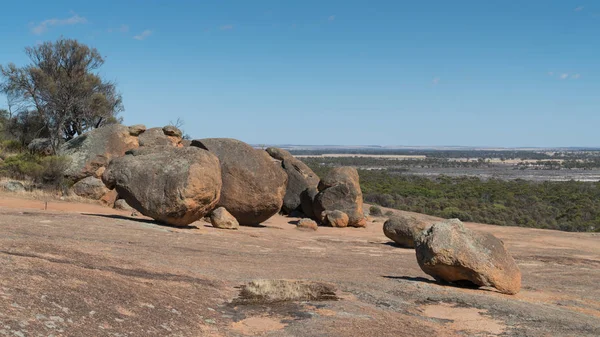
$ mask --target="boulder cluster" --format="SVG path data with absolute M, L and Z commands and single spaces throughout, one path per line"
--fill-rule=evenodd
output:
M 260 224 L 279 212 L 314 220 L 313 222 L 303 221 L 299 228 L 306 226 L 315 230 L 319 224 L 337 227 L 365 227 L 366 219 L 362 211 L 362 195 L 357 171 L 352 168 L 334 168 L 322 181 L 309 167 L 286 151 L 278 148 L 257 149 L 241 141 L 227 138 L 210 138 L 187 141 L 182 138 L 182 132 L 174 126 L 147 129 L 144 125 L 123 126 L 117 123 L 99 128 L 73 139 L 61 146 L 59 154 L 72 158 L 65 175 L 74 182 L 72 192 L 76 195 L 101 201 L 121 210 L 135 210 L 162 223 L 174 226 L 186 226 L 208 215 L 214 228 L 237 229 L 240 225 L 251 226 Z M 35 145 L 38 151 L 42 152 L 45 144 L 41 141 Z

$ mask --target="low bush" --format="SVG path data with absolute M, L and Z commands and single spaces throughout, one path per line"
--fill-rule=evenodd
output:
M 369 208 L 369 212 L 371 216 L 382 216 L 383 214 L 383 213 L 380 207 L 376 206 L 372 206 Z
M 50 186 L 61 187 L 67 183 L 64 178 L 64 174 L 70 162 L 70 158 L 62 156 L 52 156 L 42 157 L 34 154 L 26 153 L 20 153 L 20 154 L 9 156 L 0 164 L 0 175 L 9 178 L 23 180 L 30 180 L 35 183 Z

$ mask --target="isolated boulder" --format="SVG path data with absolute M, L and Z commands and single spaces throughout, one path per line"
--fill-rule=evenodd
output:
M 181 138 L 183 134 L 181 130 L 176 127 L 172 125 L 169 125 L 162 128 L 163 132 L 166 136 L 172 137 Z
M 435 224 L 416 239 L 416 254 L 417 260 L 422 270 L 437 280 L 464 285 L 472 285 L 493 287 L 503 293 L 510 294 L 515 294 L 519 292 L 521 285 L 521 273 L 514 260 L 504 247 L 503 242 L 491 234 L 471 230 L 467 228 L 456 218 Z
M 288 179 L 286 189 L 286 193 L 283 201 L 282 210 L 285 214 L 289 214 L 294 211 L 302 209 L 301 204 L 301 195 L 307 188 L 317 188 L 320 180 L 318 176 L 305 164 L 291 155 L 288 151 L 273 147 L 266 148 L 266 150 L 269 155 L 275 159 L 281 161 L 281 166 L 288 175 Z
M 394 215 L 385 222 L 383 228 L 384 235 L 402 247 L 409 248 L 415 248 L 415 239 L 431 226 L 431 224 L 421 221 L 413 217 Z
M 26 190 L 25 186 L 21 182 L 17 181 L 5 181 L 1 183 L 0 182 L 0 186 L 7 191 L 12 192 L 25 192 Z
M 223 207 L 219 207 L 211 212 L 210 217 L 210 221 L 213 227 L 223 229 L 231 229 L 236 230 L 239 228 L 239 224 L 237 220 Z
M 53 154 L 53 149 L 52 144 L 50 139 L 46 138 L 36 138 L 31 141 L 28 145 L 28 150 L 32 153 L 44 156 L 48 156 Z
M 71 159 L 70 164 L 65 173 L 65 175 L 74 181 L 78 181 L 89 176 L 94 176 L 96 172 L 99 168 L 107 166 L 112 158 L 120 157 L 124 155 L 126 151 L 137 148 L 139 145 L 137 137 L 131 136 L 128 127 L 120 124 L 111 124 L 90 131 L 71 140 L 63 144 L 59 149 L 58 154 L 67 156 Z
M 311 230 L 315 231 L 318 229 L 318 225 L 314 220 L 306 218 L 302 218 L 304 219 L 300 219 L 297 224 L 297 229 L 306 230 Z
M 270 157 L 265 151 L 254 149 L 249 145 L 238 140 L 223 138 L 209 138 L 209 139 L 192 140 L 192 147 L 197 147 L 208 150 L 219 158 L 222 174 L 223 186 L 218 206 L 225 207 L 238 221 L 240 225 L 256 225 L 268 219 L 279 211 L 283 203 L 283 199 L 286 190 L 287 176 L 281 167 L 275 166 Z
M 347 214 L 349 218 L 348 226 L 357 227 L 362 227 L 366 226 L 366 219 L 363 212 L 363 199 L 357 169 L 350 167 L 338 167 L 333 169 L 320 181 L 318 189 L 320 191 L 315 198 L 313 206 L 313 212 L 318 221 L 323 222 L 324 211 L 331 211 L 338 210 Z
M 348 226 L 349 222 L 349 216 L 345 213 L 338 210 L 333 210 L 335 211 L 324 211 L 323 214 L 323 222 L 324 224 L 332 227 L 336 227 L 343 228 Z
M 178 134 L 171 128 L 177 129 L 174 127 L 169 127 L 161 128 L 157 127 L 148 129 L 146 131 L 139 135 L 139 145 L 144 147 L 159 146 L 167 146 L 182 147 L 181 143 L 182 139 L 181 136 L 174 136 L 174 134 Z M 167 132 L 165 132 L 165 128 L 167 128 Z M 181 131 L 178 132 L 181 134 Z
M 107 187 L 116 189 L 120 197 L 126 200 L 128 204 L 144 215 L 151 217 L 157 221 L 176 226 L 185 226 L 201 218 L 213 209 L 218 202 L 222 185 L 220 168 L 218 158 L 207 151 L 195 147 L 179 148 L 167 146 L 147 149 L 140 149 L 128 152 L 126 156 L 112 160 L 104 173 L 102 178 Z
M 78 196 L 94 200 L 100 200 L 109 190 L 104 184 L 101 179 L 94 177 L 90 176 L 83 179 L 74 184 L 72 188 L 73 192 Z
M 133 208 L 127 204 L 126 200 L 122 199 L 119 199 L 115 201 L 114 205 L 114 209 L 129 211 L 133 210 Z

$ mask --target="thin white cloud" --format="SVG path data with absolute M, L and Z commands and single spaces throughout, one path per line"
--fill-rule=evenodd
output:
M 145 30 L 141 33 L 139 35 L 135 35 L 133 38 L 140 41 L 145 39 L 149 37 L 153 33 L 152 30 L 146 29 L 148 30 Z
M 583 10 L 584 8 L 584 6 L 579 6 L 574 9 L 575 12 L 579 12 Z
M 551 71 L 549 72 L 548 73 L 549 76 L 553 76 L 554 74 L 555 73 Z
M 563 80 L 567 79 L 569 76 L 569 74 L 568 73 L 564 73 L 560 75 L 560 79 Z
M 73 12 L 71 17 L 64 19 L 56 19 L 56 18 L 45 20 L 37 24 L 33 23 L 31 28 L 31 32 L 36 35 L 40 35 L 47 31 L 49 27 L 58 26 L 74 25 L 79 24 L 83 24 L 87 23 L 87 19 L 84 17 L 82 17 Z
M 109 33 L 118 32 L 122 33 L 126 33 L 129 32 L 129 26 L 125 24 L 123 24 L 118 27 L 119 28 L 110 28 L 106 31 Z
M 332 22 L 333 21 L 337 18 L 336 17 L 335 15 L 332 15 L 328 17 L 328 21 Z
M 439 84 L 441 79 L 439 77 L 435 77 L 434 79 L 433 77 L 432 83 L 433 85 L 437 85 Z
M 218 28 L 221 30 L 232 30 L 234 29 L 234 25 L 230 24 L 226 24 L 228 25 L 223 25 Z
M 578 79 L 582 76 L 579 74 L 574 74 L 570 76 L 572 77 L 570 78 L 574 79 Z

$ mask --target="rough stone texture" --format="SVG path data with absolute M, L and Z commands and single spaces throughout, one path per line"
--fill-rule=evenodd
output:
M 53 154 L 53 150 L 51 141 L 47 138 L 36 138 L 31 141 L 28 146 L 28 150 L 31 152 L 39 155 L 48 156 Z
M 366 219 L 363 212 L 363 199 L 357 169 L 350 167 L 338 167 L 332 169 L 327 176 L 322 179 L 319 184 L 319 192 L 315 198 L 313 206 L 313 211 L 317 220 L 323 222 L 323 212 L 328 211 L 339 210 L 347 214 L 349 218 L 348 226 L 357 227 L 362 227 L 366 226 Z
M 317 188 L 311 187 L 303 191 L 300 196 L 301 204 L 301 209 L 305 216 L 314 219 L 318 218 L 315 215 L 313 206 L 315 198 L 319 192 Z
M 157 127 L 148 129 L 143 133 L 139 137 L 139 145 L 144 147 L 157 146 L 169 146 L 182 147 L 181 142 L 181 137 L 167 135 L 162 128 Z
M 129 126 L 129 131 L 130 135 L 134 136 L 138 136 L 146 131 L 146 126 L 142 124 L 137 124 L 135 125 Z
M 491 234 L 469 230 L 457 219 L 453 219 L 435 224 L 416 239 L 416 257 L 422 270 L 437 280 L 460 284 L 464 283 L 493 287 L 503 293 L 510 294 L 515 294 L 519 292 L 521 285 L 521 273 L 513 258 L 506 250 L 502 241 Z
M 114 206 L 115 209 L 130 211 L 134 209 L 128 204 L 127 204 L 126 200 L 123 199 L 119 199 L 115 201 Z
M 291 155 L 288 151 L 274 147 L 266 148 L 266 152 L 273 158 L 281 161 L 281 166 L 288 175 L 288 180 L 282 208 L 283 213 L 289 214 L 293 211 L 302 209 L 301 204 L 301 195 L 307 188 L 317 188 L 320 178 L 305 164 Z
M 383 229 L 384 235 L 402 247 L 409 248 L 415 248 L 415 239 L 420 236 L 423 232 L 431 227 L 431 224 L 417 219 L 414 217 L 394 215 L 384 223 Z
M 329 226 L 334 227 L 338 227 L 343 228 L 348 226 L 349 222 L 349 218 L 347 214 L 338 210 L 333 210 L 335 211 L 324 211 L 323 218 L 323 223 Z
M 162 128 L 163 132 L 166 136 L 169 136 L 178 138 L 182 138 L 183 133 L 182 132 L 181 130 L 176 127 L 172 125 L 169 125 Z
M 184 147 L 191 146 L 191 140 L 187 139 L 182 139 L 181 144 Z
M 185 226 L 201 218 L 213 209 L 218 202 L 222 185 L 220 168 L 218 158 L 207 151 L 193 147 L 181 148 L 166 147 L 134 150 L 124 157 L 113 159 L 102 177 L 107 187 L 116 189 L 119 196 L 126 200 L 128 204 L 143 214 L 163 223 L 178 226 Z
M 2 182 L 0 186 L 7 191 L 12 192 L 22 192 L 27 191 L 25 187 L 21 182 L 17 181 L 4 181 L 6 182 Z
M 223 207 L 219 207 L 211 212 L 210 217 L 210 221 L 213 227 L 223 229 L 229 229 L 236 230 L 239 228 L 239 224 L 237 220 Z
M 88 198 L 94 200 L 100 200 L 109 190 L 100 179 L 91 176 L 83 179 L 74 184 L 72 188 L 75 194 L 81 197 Z
M 118 195 L 117 191 L 113 189 L 114 190 L 110 190 L 101 197 L 100 200 L 103 204 L 107 206 L 112 208 L 118 197 Z
M 220 138 L 192 140 L 192 147 L 198 147 L 208 150 L 219 158 L 221 166 L 223 185 L 221 193 L 221 198 L 218 205 L 226 208 L 238 221 L 242 225 L 256 225 L 268 219 L 281 209 L 286 189 L 287 176 L 283 170 L 272 162 L 271 158 L 265 151 L 255 149 L 243 142 L 234 139 Z
M 316 231 L 318 229 L 318 225 L 314 220 L 306 218 L 305 218 L 298 221 L 297 228 L 300 229 L 312 230 Z
M 126 151 L 139 147 L 138 138 L 130 135 L 128 127 L 120 124 L 113 124 L 92 130 L 67 142 L 60 147 L 59 154 L 67 156 L 71 158 L 71 163 L 64 174 L 75 182 L 89 176 L 93 176 L 100 167 L 104 167 L 109 163 L 112 158 L 123 156 Z

